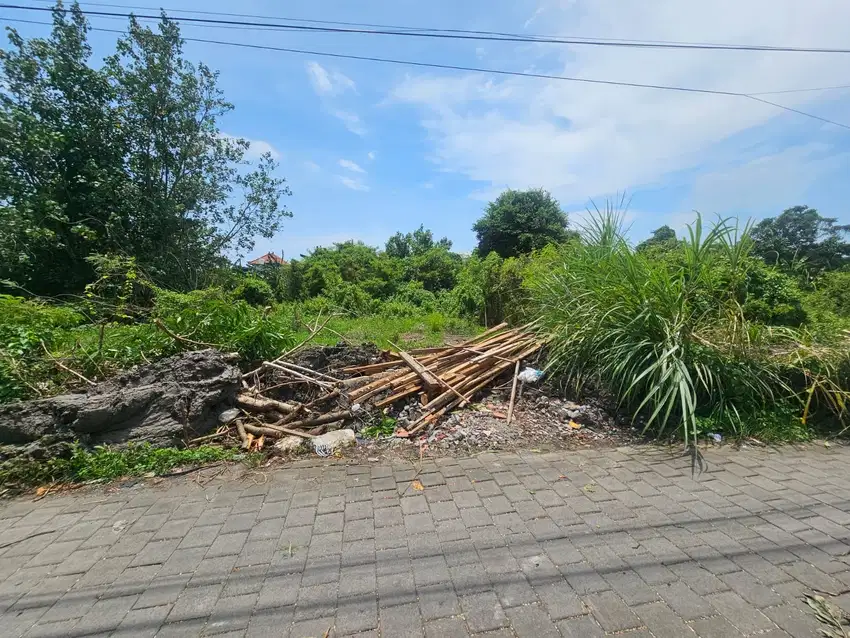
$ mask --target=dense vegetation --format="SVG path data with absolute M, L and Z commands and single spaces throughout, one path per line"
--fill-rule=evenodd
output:
M 845 227 L 802 205 L 749 228 L 727 219 L 712 225 L 698 219 L 683 238 L 664 225 L 634 248 L 624 234 L 617 209 L 593 210 L 587 228 L 572 230 L 557 201 L 545 190 L 507 191 L 489 204 L 474 227 L 479 244 L 470 256 L 454 252 L 448 238 L 437 239 L 424 227 L 392 235 L 381 249 L 352 241 L 318 248 L 288 264 L 241 268 L 230 258 L 250 252 L 255 237 L 275 235 L 288 212 L 280 202 L 289 191 L 270 155 L 249 167 L 245 161 L 247 142 L 222 135 L 216 122 L 231 107 L 220 93 L 215 72 L 184 60 L 178 26 L 164 16 L 156 32 L 133 21 L 104 65 L 91 66 L 86 23 L 76 6 L 55 11 L 51 37 L 25 41 L 10 28 L 10 49 L 0 53 L 0 286 L 0 402 L 48 395 L 187 348 L 213 346 L 241 353 L 246 363 L 281 353 L 327 319 L 320 341 L 348 340 L 424 345 L 500 322 L 532 323 L 550 340 L 550 374 L 568 381 L 572 391 L 607 391 L 657 435 L 674 429 L 689 441 L 706 431 L 779 439 L 806 438 L 815 426 L 839 431 L 846 425 L 850 367 L 850 250 Z

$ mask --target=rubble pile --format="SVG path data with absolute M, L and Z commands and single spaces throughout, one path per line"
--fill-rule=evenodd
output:
M 194 441 L 203 442 L 230 437 L 239 439 L 245 449 L 261 449 L 270 438 L 279 450 L 292 451 L 307 443 L 322 455 L 327 444 L 335 449 L 339 442 L 327 443 L 327 433 L 349 424 L 353 434 L 398 409 L 400 414 L 392 433 L 396 438 L 411 438 L 430 431 L 442 418 L 470 404 L 478 393 L 492 386 L 502 376 L 513 371 L 510 413 L 515 397 L 521 362 L 537 353 L 544 344 L 525 328 L 511 329 L 502 323 L 463 343 L 408 351 L 399 350 L 379 353 L 367 365 L 335 367 L 349 359 L 343 352 L 302 353 L 297 359 L 292 351 L 243 375 L 243 389 L 236 398 L 237 410 L 224 412 L 219 430 Z

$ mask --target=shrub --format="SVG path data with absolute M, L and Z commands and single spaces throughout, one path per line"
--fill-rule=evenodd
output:
M 237 299 L 242 300 L 253 306 L 267 306 L 271 304 L 276 300 L 271 286 L 265 280 L 249 275 L 244 277 L 233 291 L 233 296 Z
M 699 432 L 699 416 L 727 424 L 739 432 L 746 416 L 760 413 L 778 401 L 792 400 L 805 422 L 804 399 L 813 393 L 836 406 L 848 397 L 847 387 L 837 382 L 835 361 L 847 356 L 829 342 L 813 347 L 807 332 L 765 325 L 747 317 L 738 298 L 751 270 L 749 234 L 722 220 L 706 231 L 699 217 L 682 244 L 679 258 L 661 261 L 631 250 L 623 235 L 620 214 L 609 207 L 603 214 L 592 216 L 581 241 L 560 252 L 559 264 L 547 275 L 536 277 L 533 287 L 534 310 L 542 332 L 550 341 L 549 368 L 562 373 L 580 389 L 589 379 L 603 384 L 636 413 L 646 416 L 647 429 L 653 427 L 660 436 L 672 425 L 680 426 L 686 443 L 693 443 Z
M 27 397 L 48 390 L 41 380 L 50 372 L 52 366 L 44 361 L 43 345 L 49 348 L 58 335 L 84 322 L 84 316 L 70 307 L 52 305 L 7 295 L 0 295 L 0 403 Z
M 238 351 L 244 358 L 252 361 L 276 356 L 294 344 L 294 336 L 289 318 L 282 314 L 258 309 L 241 300 L 233 301 L 216 288 L 184 294 L 158 290 L 155 316 L 173 331 L 196 342 L 213 345 L 227 351 Z

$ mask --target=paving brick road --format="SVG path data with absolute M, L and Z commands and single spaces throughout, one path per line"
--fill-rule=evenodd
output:
M 850 448 L 811 448 L 709 452 L 707 472 L 692 477 L 689 459 L 658 448 L 546 453 L 502 453 L 408 464 L 347 465 L 343 462 L 303 461 L 263 475 L 223 476 L 202 486 L 194 475 L 157 484 L 0 503 L 0 637 L 150 636 L 207 636 L 247 637 L 364 636 L 450 638 L 461 635 L 590 638 L 622 634 L 630 638 L 766 636 L 770 638 L 819 636 L 819 625 L 800 598 L 813 589 L 835 595 L 834 602 L 850 612 L 850 607 L 850 522 Z M 415 476 L 425 489 L 413 489 Z

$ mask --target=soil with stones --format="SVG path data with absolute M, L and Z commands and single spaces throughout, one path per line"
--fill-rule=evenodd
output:
M 48 398 L 9 404 L 0 406 L 0 462 L 15 457 L 42 459 L 67 454 L 73 441 L 78 441 L 85 446 L 109 444 L 119 447 L 131 442 L 148 442 L 156 446 L 168 446 L 205 433 L 218 423 L 218 416 L 222 410 L 232 406 L 240 386 L 241 374 L 232 357 L 212 349 L 185 353 L 132 369 L 97 385 L 82 393 L 60 395 Z

